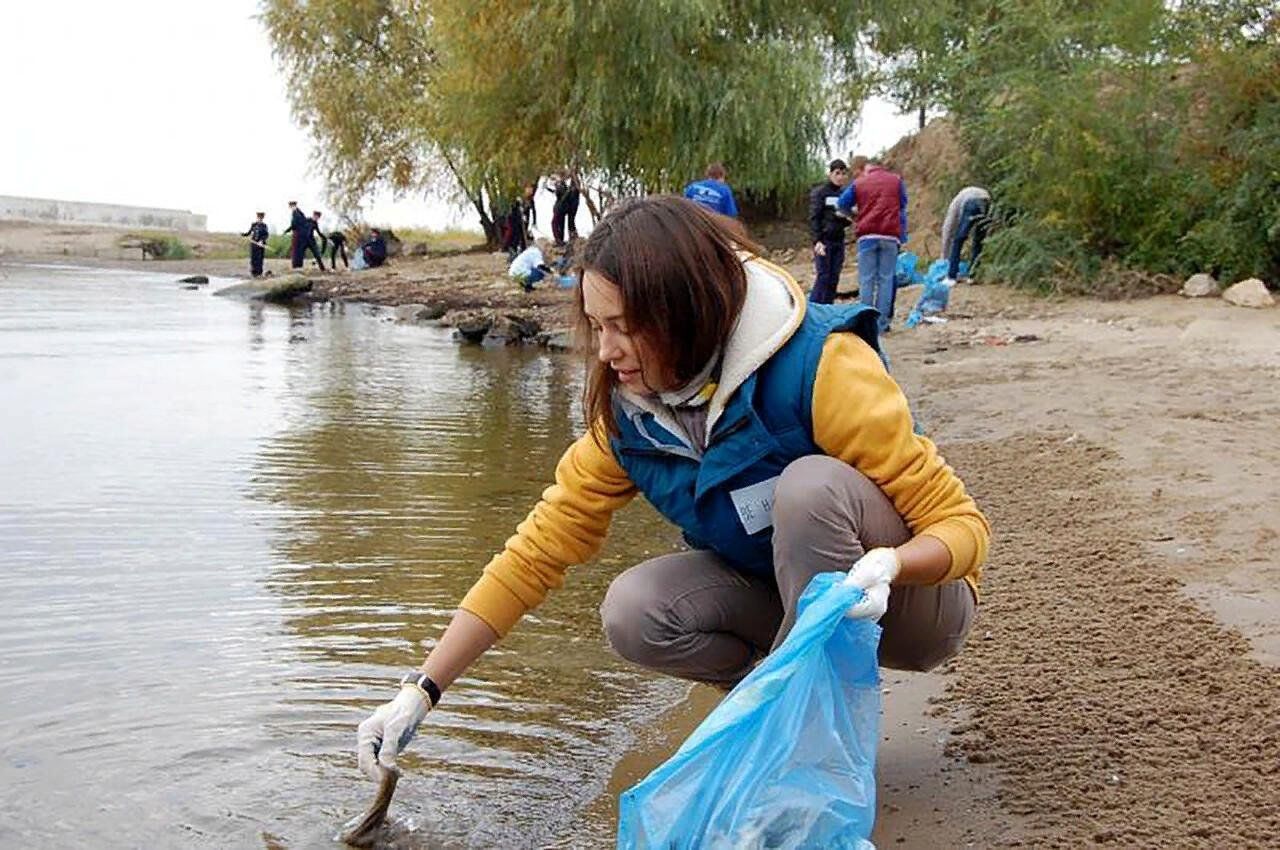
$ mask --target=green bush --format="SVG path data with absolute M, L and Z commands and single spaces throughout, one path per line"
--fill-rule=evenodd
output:
M 969 78 L 956 77 L 955 113 L 977 180 L 992 189 L 1002 229 L 993 234 L 983 261 L 987 275 L 1038 290 L 1131 294 L 1168 289 L 1174 278 L 1206 270 L 1226 282 L 1253 276 L 1280 285 L 1280 43 L 1262 38 L 1250 41 L 1244 32 L 1185 38 L 1159 4 L 1137 3 L 1122 10 L 1147 9 L 1143 18 L 1097 22 L 1072 19 L 1067 11 L 1040 21 L 1005 19 L 964 60 Z
M 271 234 L 267 240 L 267 247 L 265 253 L 267 257 L 274 258 L 282 258 L 290 256 L 291 241 L 291 234 Z
M 159 252 L 156 257 L 160 259 L 177 260 L 189 259 L 192 255 L 191 249 L 177 237 L 170 236 L 159 240 Z

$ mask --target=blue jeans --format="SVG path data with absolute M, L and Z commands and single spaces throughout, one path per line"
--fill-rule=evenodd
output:
M 895 238 L 870 236 L 858 239 L 858 259 L 857 263 L 861 302 L 877 309 L 880 314 L 877 325 L 881 334 L 889 331 L 894 310 L 896 261 L 900 243 Z
M 815 278 L 809 297 L 809 302 L 829 304 L 833 302 L 845 256 L 845 241 L 823 241 L 825 255 L 814 255 Z
M 968 274 L 972 275 L 979 257 L 988 226 L 988 217 L 989 201 L 981 198 L 972 198 L 964 203 L 961 209 L 956 233 L 950 250 L 948 277 L 954 281 L 959 275 L 960 255 L 965 242 L 971 233 L 973 237 L 972 253 L 968 267 Z

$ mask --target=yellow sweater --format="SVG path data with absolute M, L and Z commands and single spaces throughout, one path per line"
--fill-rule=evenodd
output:
M 877 354 L 853 333 L 832 334 L 825 343 L 814 386 L 812 412 L 815 441 L 827 455 L 846 461 L 876 483 L 892 502 L 914 535 L 927 534 L 940 540 L 951 553 L 951 566 L 942 581 L 965 579 L 976 589 L 989 540 L 989 525 L 958 478 L 930 440 L 915 434 L 905 395 L 884 368 Z M 588 433 L 573 443 L 558 462 L 553 483 L 461 602 L 461 607 L 481 618 L 500 635 L 505 635 L 524 613 L 542 602 L 549 590 L 562 586 L 566 567 L 592 559 L 604 541 L 612 515 L 636 494 L 636 489 L 602 437 L 600 444 Z M 860 405 L 848 405 L 848 398 L 860 399 Z

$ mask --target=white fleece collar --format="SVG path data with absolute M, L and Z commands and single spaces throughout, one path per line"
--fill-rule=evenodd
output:
M 803 320 L 807 303 L 801 288 L 786 271 L 757 257 L 749 257 L 744 263 L 747 276 L 746 297 L 738 320 L 725 347 L 719 385 L 711 400 L 706 430 L 709 435 L 735 390 L 788 341 Z
M 785 270 L 757 257 L 743 255 L 747 279 L 746 296 L 738 319 L 724 348 L 719 384 L 710 401 L 705 433 L 709 436 L 735 390 L 789 340 L 804 318 L 807 301 L 801 288 Z M 632 393 L 624 389 L 620 393 L 629 406 L 651 413 L 662 426 L 674 434 L 683 434 L 670 410 L 656 398 Z

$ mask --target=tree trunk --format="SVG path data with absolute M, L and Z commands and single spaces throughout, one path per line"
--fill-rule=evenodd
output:
M 470 185 L 465 181 L 447 152 L 440 151 L 444 161 L 478 215 L 479 222 L 485 235 L 487 247 L 494 250 L 500 247 L 500 235 L 498 227 L 490 211 L 486 209 L 483 187 Z
M 593 227 L 599 220 L 601 216 L 601 209 L 593 199 L 590 188 L 584 186 L 581 191 L 582 198 L 584 199 L 590 215 Z
M 497 225 L 485 212 L 481 206 L 477 204 L 480 224 L 485 235 L 486 247 L 496 251 L 500 246 L 500 236 Z
M 926 106 L 920 105 L 918 112 L 918 129 L 923 130 L 926 125 Z

